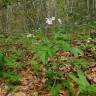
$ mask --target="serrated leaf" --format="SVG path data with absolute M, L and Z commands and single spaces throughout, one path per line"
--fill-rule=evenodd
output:
M 61 85 L 57 84 L 58 85 L 53 85 L 53 87 L 51 89 L 52 96 L 58 96 L 61 88 Z
M 80 78 L 78 78 L 74 75 L 73 74 L 69 74 L 69 77 L 75 81 L 79 86 L 81 83 L 79 79 Z
M 83 51 L 77 48 L 73 48 L 70 50 L 72 54 L 77 55 L 83 55 Z
M 64 49 L 62 50 L 70 51 L 71 47 L 70 45 L 62 40 L 60 40 L 56 42 L 56 47 L 59 48 Z
M 43 52 L 40 57 L 40 59 L 43 63 L 44 64 L 45 64 L 48 57 L 48 56 L 47 52 Z
M 96 94 L 96 86 L 90 85 L 91 86 L 87 86 L 88 93 L 91 93 Z
M 84 74 L 81 70 L 77 70 L 79 71 L 77 72 L 80 80 L 86 88 L 87 84 L 88 86 L 89 84 Z

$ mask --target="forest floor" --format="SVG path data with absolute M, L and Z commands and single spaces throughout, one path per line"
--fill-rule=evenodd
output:
M 64 36 L 61 34 L 55 36 L 57 36 L 53 42 L 52 40 L 52 45 L 48 40 L 48 43 L 46 37 L 44 42 L 41 38 L 43 37 L 38 38 L 38 35 L 35 39 L 32 37 L 28 37 L 24 36 L 20 38 L 18 37 L 14 37 L 0 38 L 0 51 L 4 56 L 4 61 L 2 61 L 3 67 L 5 68 L 0 69 L 0 96 L 96 96 L 96 87 L 94 87 L 96 84 L 96 32 L 94 32 L 90 35 L 83 32 L 79 32 L 78 36 L 74 34 L 69 35 L 64 34 Z M 87 86 L 87 83 L 88 85 L 89 86 L 84 89 L 81 87 Z M 91 88 L 93 88 L 93 91 L 90 89 Z M 87 90 L 88 88 L 89 87 L 90 90 Z M 64 47 L 62 49 L 61 45 L 62 46 Z M 70 37 L 68 40 L 68 36 Z M 56 45 L 55 47 L 52 46 Z M 80 80 L 81 82 L 78 81 Z

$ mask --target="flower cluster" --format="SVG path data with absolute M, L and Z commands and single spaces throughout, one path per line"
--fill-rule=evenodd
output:
M 34 39 L 35 35 L 31 34 L 27 34 L 26 37 L 29 38 L 33 37 Z
M 51 25 L 52 25 L 54 20 L 55 20 L 55 17 L 51 17 L 53 18 L 46 18 L 46 24 Z
M 46 24 L 51 25 L 54 23 L 52 22 L 56 20 L 56 18 L 54 17 L 50 17 L 52 18 L 46 18 Z M 62 24 L 62 21 L 59 17 L 57 20 L 59 23 L 60 24 Z

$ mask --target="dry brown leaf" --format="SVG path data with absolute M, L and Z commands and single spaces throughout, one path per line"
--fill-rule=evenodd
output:
M 64 96 L 71 96 L 69 92 L 70 91 L 65 91 L 65 92 Z
M 51 62 L 56 62 L 57 60 L 57 58 L 55 57 L 48 57 L 48 60 L 46 61 Z

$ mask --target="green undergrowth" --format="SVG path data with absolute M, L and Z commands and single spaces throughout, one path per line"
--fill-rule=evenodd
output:
M 75 40 L 79 40 L 81 42 L 86 41 L 86 39 L 91 38 L 89 32 L 87 35 L 87 32 L 83 32 L 83 36 L 81 30 L 78 33 L 74 32 L 72 34 L 71 30 L 69 33 L 64 30 L 60 30 L 51 38 L 47 36 L 41 35 L 42 33 L 38 34 L 40 33 L 35 34 L 35 37 L 26 37 L 26 35 L 22 35 L 21 37 L 15 36 L 15 38 L 10 36 L 6 38 L 0 38 L 1 45 L 0 54 L 0 78 L 5 79 L 7 84 L 19 85 L 23 77 L 21 77 L 18 73 L 17 74 L 18 70 L 22 69 L 27 66 L 25 65 L 31 64 L 32 70 L 36 76 L 41 75 L 45 77 L 47 79 L 45 83 L 44 84 L 45 87 L 48 87 L 52 96 L 59 96 L 59 94 L 62 89 L 66 90 L 73 96 L 74 96 L 76 89 L 79 88 L 78 91 L 78 96 L 88 96 L 91 94 L 96 94 L 96 86 L 89 83 L 89 82 L 86 78 L 85 73 L 84 75 L 85 70 L 91 66 L 91 61 L 86 59 L 85 52 L 86 49 L 94 47 L 94 44 L 86 44 L 81 43 L 81 45 L 72 45 L 71 41 Z M 77 70 L 76 71 L 75 73 L 71 70 L 66 73 L 65 71 L 65 74 L 63 69 L 63 71 L 59 70 L 60 66 L 68 66 L 70 65 Z M 69 54 L 65 55 L 57 55 L 57 53 L 55 53 L 59 50 L 62 51 L 66 53 L 66 52 Z M 25 60 L 27 54 L 28 57 L 30 53 L 32 56 L 31 60 Z M 71 85 L 72 81 L 74 81 L 74 82 L 73 86 Z M 96 54 L 95 50 L 93 53 L 90 54 Z M 52 59 L 53 61 L 49 60 Z M 56 60 L 54 59 L 55 57 L 56 59 Z M 43 69 L 40 69 L 42 68 L 43 66 Z M 68 69 L 64 70 L 66 71 Z

